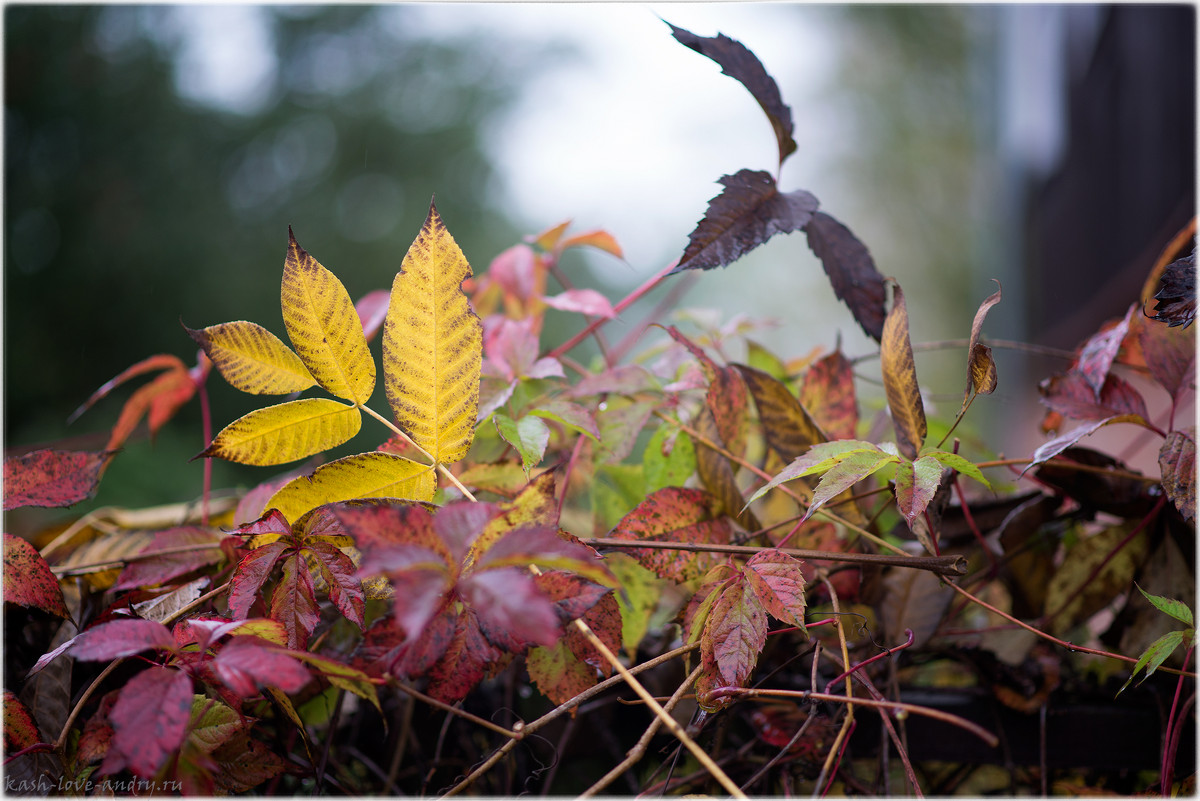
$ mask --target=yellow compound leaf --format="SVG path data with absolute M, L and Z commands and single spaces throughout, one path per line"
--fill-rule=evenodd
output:
M 342 444 L 358 433 L 361 426 L 361 413 L 357 407 L 345 405 L 330 399 L 317 398 L 292 401 L 253 411 L 228 425 L 200 455 L 215 457 L 244 464 L 260 466 L 280 464 L 304 458 Z
M 482 326 L 460 286 L 472 274 L 470 266 L 432 204 L 421 231 L 407 253 L 393 283 L 388 313 L 384 323 L 383 360 L 387 397 L 398 424 L 440 464 L 456 462 L 465 456 L 473 439 L 478 404 L 482 350 Z
M 301 476 L 291 481 L 274 494 L 265 507 L 278 509 L 288 521 L 297 521 L 308 511 L 327 503 L 363 498 L 394 498 L 424 501 L 432 501 L 435 489 L 435 475 L 433 467 L 380 451 L 344 457 L 317 468 L 311 476 Z
M 302 391 L 314 385 L 316 381 L 297 355 L 275 335 L 258 324 L 245 321 L 236 321 L 207 327 L 199 330 L 184 329 L 202 348 L 225 380 L 236 389 L 253 394 L 285 394 Z
M 289 227 L 289 244 L 281 287 L 281 300 L 284 323 L 298 355 L 318 383 L 331 394 L 359 405 L 366 404 L 374 389 L 376 374 L 374 361 L 368 348 L 361 321 L 346 289 L 336 277 L 299 246 Z

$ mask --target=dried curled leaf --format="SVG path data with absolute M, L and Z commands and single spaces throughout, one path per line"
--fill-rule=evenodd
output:
M 817 198 L 802 189 L 787 193 L 780 193 L 774 179 L 768 172 L 744 169 L 735 174 L 724 176 L 718 180 L 726 189 L 710 201 L 706 213 L 689 237 L 689 243 L 672 274 L 691 269 L 710 269 L 727 266 L 777 234 L 799 230 L 807 226 L 818 206 Z
M 461 283 L 472 275 L 470 266 L 431 202 L 428 216 L 395 277 L 383 337 L 383 360 L 387 397 L 398 424 L 439 463 L 450 463 L 463 459 L 472 442 L 477 414 L 482 353 L 482 326 L 462 290 Z
M 973 319 L 968 349 L 968 383 L 964 395 L 963 406 L 964 410 L 972 394 L 991 394 L 997 386 L 997 376 L 996 367 L 989 347 L 979 342 L 983 324 L 988 312 L 1002 299 L 1002 287 L 999 281 L 995 281 L 999 289 L 981 303 Z
M 1196 496 L 1195 427 L 1184 430 L 1171 431 L 1161 447 L 1158 459 L 1162 476 L 1162 483 L 1167 495 L 1183 517 L 1188 520 L 1194 520 Z
M 1177 260 L 1168 265 L 1164 270 L 1159 288 L 1154 297 L 1156 302 L 1152 319 L 1163 322 L 1172 327 L 1179 326 L 1188 327 L 1194 322 L 1196 311 L 1196 277 L 1195 250 L 1191 255 Z

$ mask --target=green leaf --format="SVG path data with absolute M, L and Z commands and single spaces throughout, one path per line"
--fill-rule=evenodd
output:
M 600 442 L 600 433 L 593 415 L 585 407 L 566 401 L 556 399 L 529 411 L 530 415 L 554 420 L 579 432 L 588 436 L 598 443 Z
M 1183 602 L 1148 593 L 1135 583 L 1140 593 L 1152 604 L 1161 611 L 1191 627 L 1194 623 L 1192 610 Z
M 827 471 L 843 460 L 857 453 L 880 454 L 892 458 L 873 443 L 857 440 L 839 440 L 815 444 L 803 455 L 797 458 L 752 496 L 747 503 L 752 503 L 774 487 L 803 476 Z
M 942 468 L 938 461 L 929 455 L 911 462 L 905 459 L 899 462 L 896 471 L 896 494 L 897 506 L 911 529 L 915 524 L 916 519 L 923 513 L 935 494 L 942 478 Z
M 642 465 L 610 464 L 598 465 L 591 487 L 591 506 L 597 530 L 610 531 L 631 510 L 647 496 Z
M 540 417 L 530 415 L 515 421 L 506 415 L 497 412 L 493 414 L 493 420 L 502 438 L 515 448 L 522 457 L 523 469 L 528 477 L 530 469 L 538 465 L 541 461 L 549 441 L 549 429 Z
M 642 461 L 646 485 L 645 489 L 648 494 L 667 486 L 681 486 L 697 470 L 697 464 L 695 448 L 690 438 L 687 434 L 665 423 L 657 429 L 645 449 Z M 672 442 L 672 433 L 676 434 Z
M 978 467 L 972 462 L 957 454 L 936 450 L 925 452 L 923 458 L 934 458 L 944 466 L 969 477 L 981 483 L 990 489 L 991 485 Z
M 886 465 L 899 461 L 897 457 L 891 455 L 881 450 L 856 452 L 848 454 L 824 474 L 814 491 L 812 501 L 801 522 L 808 519 L 824 504 L 855 484 L 865 479 Z
M 1148 679 L 1174 651 L 1178 646 L 1184 643 L 1185 635 L 1190 635 L 1192 630 L 1184 631 L 1180 630 L 1167 633 L 1152 643 L 1137 661 L 1129 678 L 1122 687 L 1118 690 L 1117 695 L 1127 688 L 1137 675 L 1144 666 L 1147 670 L 1141 681 Z

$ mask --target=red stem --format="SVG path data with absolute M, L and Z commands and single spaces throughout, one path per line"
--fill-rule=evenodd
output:
M 1182 721 L 1176 721 L 1176 715 L 1184 681 L 1184 676 L 1180 674 L 1167 723 L 1167 736 L 1164 745 L 1161 778 L 1161 793 L 1164 798 L 1168 797 L 1174 765 L 1174 759 L 1180 734 L 1178 730 L 1181 726 Z M 1186 672 L 1193 648 L 1189 646 L 1185 652 L 1182 668 Z
M 857 720 L 852 720 L 847 735 L 842 741 L 838 754 L 833 765 L 826 785 L 822 792 L 821 797 L 824 798 L 828 793 L 835 779 L 849 741 L 857 726 Z
M 206 387 L 207 372 L 196 384 L 200 400 L 202 419 L 202 434 L 205 450 L 211 445 L 212 437 L 212 427 L 211 412 Z M 202 515 L 201 524 L 206 527 L 209 522 L 209 506 L 212 483 L 212 459 L 203 459 L 203 483 L 201 513 Z
M 994 555 L 988 547 L 969 509 L 969 505 L 960 484 L 957 473 L 953 477 L 953 488 L 959 500 L 961 509 L 968 526 L 990 563 L 989 576 L 993 577 L 997 575 L 999 567 Z
M 854 665 L 844 672 L 828 682 L 825 688 L 825 692 L 828 693 L 833 685 L 858 671 L 872 663 L 912 646 L 915 640 L 914 632 L 910 629 L 906 629 L 905 632 L 907 638 L 906 642 L 893 648 L 885 649 L 883 653 L 878 654 Z
M 3 765 L 7 766 L 14 760 L 26 755 L 38 753 L 51 752 L 55 750 L 55 745 L 48 743 L 39 742 L 13 753 L 4 760 Z

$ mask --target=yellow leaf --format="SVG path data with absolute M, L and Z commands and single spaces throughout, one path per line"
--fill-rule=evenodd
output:
M 292 401 L 253 411 L 227 426 L 200 455 L 220 458 L 239 463 L 260 466 L 280 464 L 301 459 L 342 444 L 358 433 L 361 426 L 361 413 L 357 407 L 345 405 L 330 399 L 317 398 Z
M 903 294 L 899 285 L 894 283 L 893 306 L 884 323 L 881 341 L 881 360 L 884 388 L 893 421 L 899 449 L 910 460 L 916 459 L 927 433 L 926 420 L 918 383 L 909 332 L 909 320 Z
M 298 245 L 289 227 L 289 244 L 281 288 L 281 300 L 284 323 L 298 355 L 318 383 L 331 394 L 359 405 L 366 403 L 374 389 L 376 373 L 373 359 L 368 348 L 362 325 L 347 291 L 338 279 Z
M 202 347 L 224 379 L 236 389 L 253 394 L 284 394 L 305 390 L 316 383 L 312 375 L 297 355 L 275 335 L 258 324 L 245 321 L 236 321 L 207 327 L 199 330 L 184 329 Z
M 276 492 L 266 504 L 266 508 L 277 508 L 288 521 L 297 521 L 308 511 L 326 503 L 363 498 L 396 498 L 431 502 L 435 489 L 435 476 L 433 467 L 380 451 L 344 457 L 317 468 L 311 476 L 302 476 L 293 480 Z
M 478 403 L 482 349 L 482 327 L 460 286 L 471 274 L 471 268 L 432 204 L 420 233 L 406 255 L 392 286 L 389 308 L 384 325 L 383 354 L 386 394 L 398 424 L 440 464 L 455 462 L 465 456 L 473 439 Z

